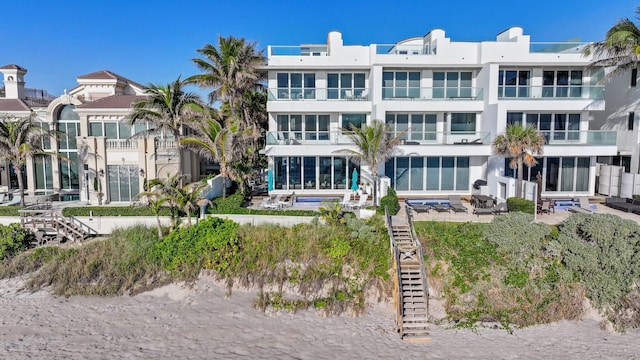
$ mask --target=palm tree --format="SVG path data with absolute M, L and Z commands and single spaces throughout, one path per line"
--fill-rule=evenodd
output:
M 640 62 L 640 29 L 633 21 L 628 18 L 621 19 L 607 31 L 605 40 L 593 43 L 585 48 L 584 53 L 586 56 L 593 55 L 593 60 L 590 67 L 600 67 L 611 68 L 611 72 L 608 73 L 605 78 L 609 79 L 614 76 L 632 69 L 637 68 Z M 640 6 L 636 10 L 636 19 L 640 20 Z
M 18 118 L 10 116 L 3 116 L 0 120 L 0 160 L 12 165 L 18 180 L 19 191 L 21 198 L 20 202 L 21 206 L 25 206 L 24 187 L 23 179 L 24 167 L 28 159 L 36 155 L 51 155 L 56 156 L 62 159 L 67 159 L 60 155 L 44 151 L 42 148 L 43 140 L 50 137 L 55 137 L 56 132 L 47 131 L 33 121 L 35 115 L 33 112 L 31 115 Z
M 264 73 L 258 69 L 266 63 L 266 57 L 256 49 L 256 43 L 248 42 L 243 38 L 218 36 L 218 47 L 208 44 L 197 50 L 205 59 L 197 58 L 191 59 L 203 73 L 189 77 L 186 81 L 198 84 L 203 88 L 212 88 L 208 96 L 210 104 L 217 102 L 228 103 L 234 114 L 237 110 L 236 103 L 241 100 L 245 92 L 262 88 L 261 83 L 264 79 Z
M 171 232 L 177 225 L 178 212 L 180 208 L 180 205 L 178 201 L 180 196 L 179 192 L 181 187 L 180 185 L 186 175 L 176 174 L 174 175 L 169 175 L 166 179 L 156 178 L 149 181 L 148 186 L 151 190 L 138 195 L 141 196 L 145 196 L 150 200 L 149 202 L 155 209 L 166 203 L 170 207 L 171 227 Z M 159 215 L 159 209 L 155 214 Z M 158 226 L 160 227 L 160 223 L 158 218 Z M 155 200 L 155 204 L 151 202 Z
M 135 197 L 139 198 L 143 198 L 147 200 L 148 205 L 152 210 L 156 217 L 157 224 L 158 238 L 161 239 L 163 235 L 161 222 L 160 219 L 161 210 L 165 207 L 165 203 L 170 199 L 159 192 L 149 191 L 139 194 Z
M 194 151 L 204 158 L 218 163 L 220 167 L 220 174 L 223 180 L 223 198 L 226 198 L 226 180 L 234 178 L 235 173 L 233 169 L 233 164 L 237 157 L 239 151 L 234 140 L 234 128 L 224 128 L 219 122 L 212 118 L 206 118 L 199 122 L 190 125 L 193 131 L 193 135 L 181 138 L 180 141 L 182 145 Z
M 366 125 L 361 128 L 358 128 L 352 125 L 350 129 L 342 129 L 355 145 L 355 149 L 346 149 L 338 151 L 352 156 L 355 161 L 367 163 L 370 167 L 371 175 L 374 181 L 373 194 L 374 208 L 377 204 L 378 168 L 379 164 L 384 163 L 392 154 L 395 149 L 401 142 L 401 137 L 405 134 L 407 130 L 400 132 L 393 136 L 390 128 L 383 122 L 375 119 L 370 125 Z
M 206 182 L 201 181 L 187 184 L 180 188 L 176 189 L 176 201 L 180 209 L 187 214 L 188 220 L 188 225 L 191 226 L 191 215 L 193 211 L 199 208 L 199 202 L 202 198 L 202 190 L 207 186 Z
M 525 164 L 530 167 L 536 165 L 538 161 L 535 156 L 539 156 L 543 154 L 543 149 L 545 142 L 545 137 L 532 126 L 524 127 L 520 124 L 513 124 L 506 127 L 505 133 L 497 136 L 492 143 L 493 150 L 498 155 L 510 158 L 510 168 L 517 169 L 517 179 L 518 183 L 516 197 L 522 197 L 523 165 Z
M 137 101 L 132 104 L 133 110 L 129 117 L 131 125 L 142 122 L 150 122 L 154 127 L 151 129 L 140 133 L 138 136 L 160 135 L 163 138 L 170 136 L 178 140 L 179 147 L 179 139 L 183 133 L 183 126 L 200 118 L 205 109 L 201 99 L 197 94 L 185 91 L 184 87 L 186 83 L 178 77 L 175 81 L 166 85 L 161 85 L 151 84 L 144 89 L 148 97 Z M 178 147 L 179 171 L 182 172 L 182 156 Z

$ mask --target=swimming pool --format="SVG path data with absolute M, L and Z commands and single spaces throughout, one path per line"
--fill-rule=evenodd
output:
M 449 205 L 449 200 L 447 199 L 434 198 L 432 199 L 406 199 L 405 202 L 408 205 L 415 205 L 419 204 L 424 205 Z
M 295 200 L 296 205 L 318 205 L 324 202 L 329 201 L 340 201 L 343 199 L 339 197 L 323 196 L 297 196 Z

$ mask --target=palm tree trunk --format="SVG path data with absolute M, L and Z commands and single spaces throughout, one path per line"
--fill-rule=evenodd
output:
M 224 200 L 226 197 L 226 185 L 227 177 L 224 175 L 222 175 L 222 196 Z
M 378 177 L 377 173 L 373 175 L 374 180 L 373 189 L 373 200 L 374 210 L 377 210 L 377 193 L 378 181 Z
M 519 198 L 523 198 L 522 190 L 523 178 L 523 160 L 519 158 L 518 163 L 518 167 L 517 172 L 518 170 L 517 179 L 517 183 L 516 196 Z
M 159 216 L 159 213 L 156 214 L 157 226 L 158 234 L 158 238 L 161 239 L 163 234 L 162 233 L 162 228 Z
M 25 205 L 24 186 L 22 174 L 23 173 L 22 169 L 20 165 L 16 166 L 14 166 L 14 168 L 18 181 L 19 193 L 21 197 L 20 202 L 20 206 L 24 207 Z

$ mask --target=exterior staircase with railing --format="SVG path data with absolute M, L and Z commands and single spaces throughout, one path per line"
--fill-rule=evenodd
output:
M 396 306 L 397 316 L 396 321 L 401 337 L 404 341 L 417 342 L 430 342 L 428 319 L 429 295 L 428 284 L 421 245 L 415 233 L 410 211 L 407 215 L 407 219 L 390 216 L 385 208 L 386 220 L 394 261 L 396 277 L 394 283 L 395 290 L 394 299 Z
M 19 210 L 21 227 L 32 230 L 35 235 L 37 241 L 34 245 L 38 246 L 53 243 L 51 242 L 60 243 L 64 240 L 72 241 L 78 244 L 90 237 L 98 235 L 96 231 L 84 223 L 73 217 L 66 217 L 49 208 L 33 207 Z

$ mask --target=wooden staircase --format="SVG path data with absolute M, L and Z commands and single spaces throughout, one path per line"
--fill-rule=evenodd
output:
M 400 334 L 404 341 L 419 342 L 429 342 L 428 307 L 428 283 L 426 277 L 421 246 L 415 234 L 411 219 L 407 221 L 397 217 L 387 216 L 387 225 L 389 232 L 392 250 L 394 257 L 397 277 L 395 283 L 396 291 L 395 298 L 397 313 L 397 322 Z
M 73 217 L 65 217 L 51 209 L 33 208 L 28 208 L 23 210 L 19 210 L 21 227 L 34 231 L 36 242 L 34 245 L 38 246 L 53 243 L 60 243 L 64 240 L 72 241 L 75 243 L 80 243 L 89 237 L 97 235 L 95 230 Z

